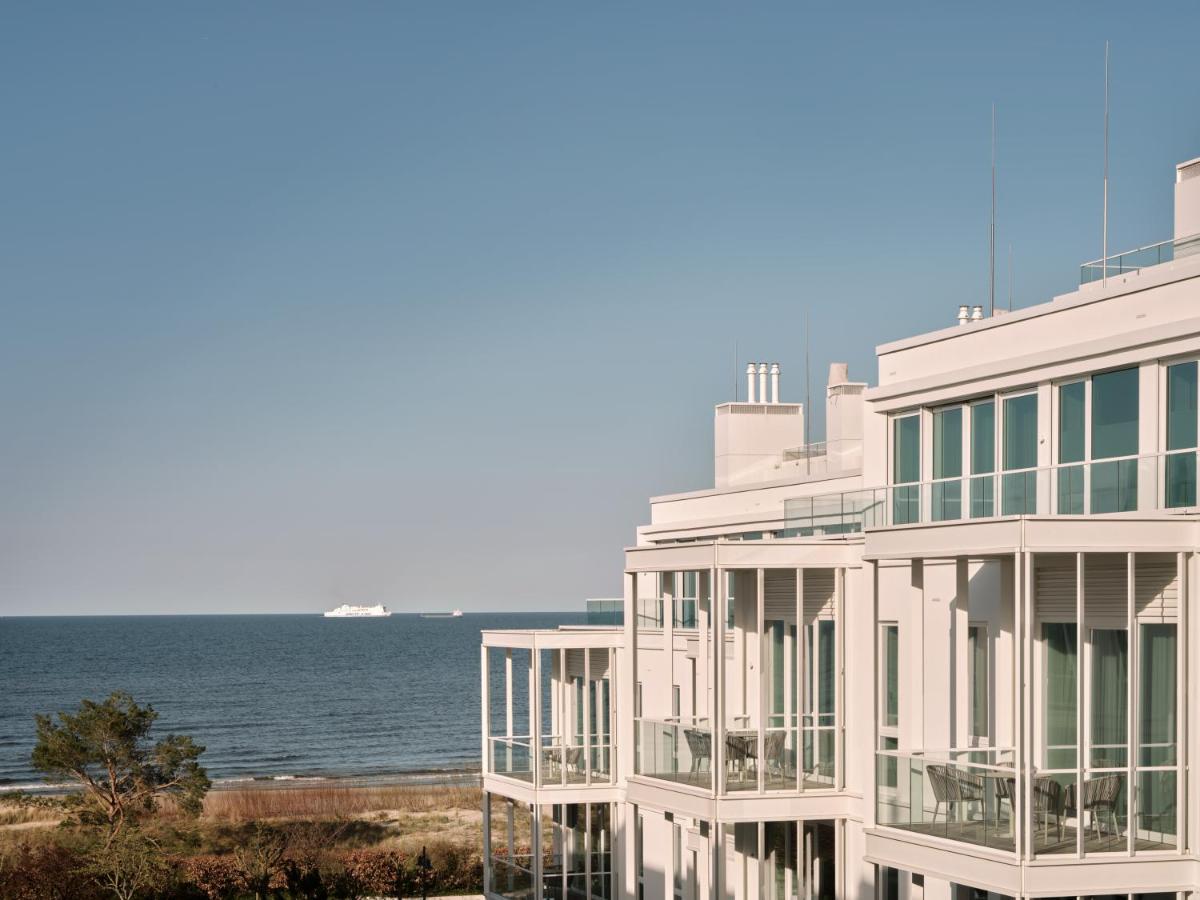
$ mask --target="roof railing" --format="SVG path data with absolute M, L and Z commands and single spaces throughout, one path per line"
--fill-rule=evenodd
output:
M 1143 268 L 1149 267 L 1172 261 L 1177 247 L 1200 240 L 1200 234 L 1187 237 L 1168 240 L 1115 254 L 1080 265 L 1080 285 L 1089 284 L 1109 277 L 1136 272 Z

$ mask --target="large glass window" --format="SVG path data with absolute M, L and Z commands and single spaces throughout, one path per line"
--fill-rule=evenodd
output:
M 920 460 L 920 419 L 918 414 L 895 419 L 893 423 L 893 452 L 894 456 L 893 475 L 893 505 L 893 524 L 905 524 L 918 522 L 920 518 L 920 490 L 919 485 L 921 469 Z
M 1086 457 L 1086 428 L 1085 424 L 1086 382 L 1080 381 L 1059 386 L 1058 461 L 1060 465 L 1057 471 L 1057 513 L 1062 514 L 1084 514 L 1084 461 Z M 1078 462 L 1082 465 L 1065 465 Z
M 932 514 L 934 520 L 954 520 L 962 517 L 962 438 L 963 420 L 961 407 L 936 411 L 933 415 L 933 461 Z
M 971 431 L 970 438 L 971 472 L 973 476 L 970 483 L 970 514 L 972 518 L 991 517 L 994 513 L 994 481 L 991 473 L 995 472 L 995 401 L 987 401 L 971 405 Z
M 1097 375 L 1092 377 L 1091 428 L 1091 511 L 1095 513 L 1136 510 L 1137 506 L 1137 478 L 1139 370 L 1132 368 Z M 1099 460 L 1114 460 L 1110 462 L 1095 462 Z
M 1170 508 L 1195 506 L 1197 502 L 1196 478 L 1197 416 L 1197 362 L 1192 361 L 1167 367 L 1167 411 L 1165 504 Z
M 1077 732 L 1076 728 L 1077 634 L 1075 623 L 1043 623 L 1046 669 L 1044 682 L 1045 698 L 1046 769 L 1073 769 L 1076 765 Z
M 1094 629 L 1091 633 L 1092 674 L 1091 679 L 1091 767 L 1099 769 L 1120 768 L 1126 766 L 1128 733 L 1127 722 L 1128 656 L 1127 632 L 1123 629 Z
M 898 625 L 883 625 L 882 634 L 884 665 L 883 706 L 881 718 L 881 724 L 885 727 L 893 728 L 898 726 L 899 695 L 898 664 L 899 655 L 898 648 Z
M 969 717 L 971 738 L 985 739 L 989 736 L 988 643 L 986 625 L 969 625 L 968 630 L 969 691 L 970 704 Z
M 1177 666 L 1176 625 L 1172 623 L 1148 623 L 1142 625 L 1139 653 L 1138 765 L 1137 824 L 1139 840 L 1153 840 L 1171 848 L 1177 845 L 1177 748 Z
M 1003 461 L 1004 474 L 1002 485 L 1002 514 L 1007 515 L 1029 514 L 1036 512 L 1037 462 L 1038 427 L 1037 423 L 1038 411 L 1037 395 L 1031 393 L 1003 399 L 1004 420 Z

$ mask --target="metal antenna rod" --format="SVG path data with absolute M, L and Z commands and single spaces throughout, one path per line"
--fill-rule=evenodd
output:
M 1102 286 L 1106 283 L 1107 270 L 1108 266 L 1107 259 L 1108 198 L 1109 154 L 1109 41 L 1105 42 L 1105 81 L 1104 104 L 1104 175 L 1103 198 L 1102 255 L 1101 259 L 1102 273 Z
M 994 317 L 995 309 L 995 221 L 996 199 L 996 137 L 995 102 L 992 105 L 991 140 L 991 217 L 989 231 L 989 315 Z
M 1008 310 L 1011 312 L 1013 308 L 1013 288 L 1012 265 L 1012 246 L 1010 242 L 1008 246 Z
M 735 338 L 734 345 L 733 374 L 734 394 L 734 403 L 738 402 L 739 392 L 738 351 L 738 344 Z

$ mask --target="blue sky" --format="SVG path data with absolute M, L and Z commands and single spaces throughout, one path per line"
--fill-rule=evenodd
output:
M 998 104 L 1000 297 L 1007 296 L 1006 248 L 1013 247 L 1017 306 L 1072 289 L 1080 262 L 1099 256 L 1104 39 L 1112 39 L 1111 248 L 1130 247 L 1170 237 L 1173 163 L 1200 155 L 1200 100 L 1194 87 L 1197 5 L 1166 2 L 1137 15 L 1119 4 L 842 4 L 278 3 L 10 4 L 0 30 L 1 146 L 0 289 L 0 614 L 303 611 L 349 602 L 384 602 L 396 609 L 566 609 L 620 590 L 621 551 L 647 516 L 647 495 L 711 485 L 711 406 L 731 396 L 734 356 L 781 361 L 785 400 L 802 394 L 803 311 L 811 310 L 814 382 L 836 358 L 873 383 L 875 344 L 951 323 L 957 304 L 986 302 L 990 104 Z

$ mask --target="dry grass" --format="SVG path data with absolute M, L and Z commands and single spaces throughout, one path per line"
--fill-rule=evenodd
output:
M 9 828 L 18 828 L 24 826 L 30 826 L 53 825 L 62 820 L 63 814 L 58 810 L 37 806 L 9 805 L 0 808 L 0 827 Z
M 353 787 L 323 786 L 285 788 L 251 788 L 213 791 L 204 799 L 204 819 L 232 822 L 242 822 L 278 819 L 301 819 L 314 820 L 359 817 L 378 812 L 405 818 L 418 814 L 448 813 L 458 810 L 480 811 L 482 799 L 480 787 L 457 785 L 411 785 L 407 786 Z

